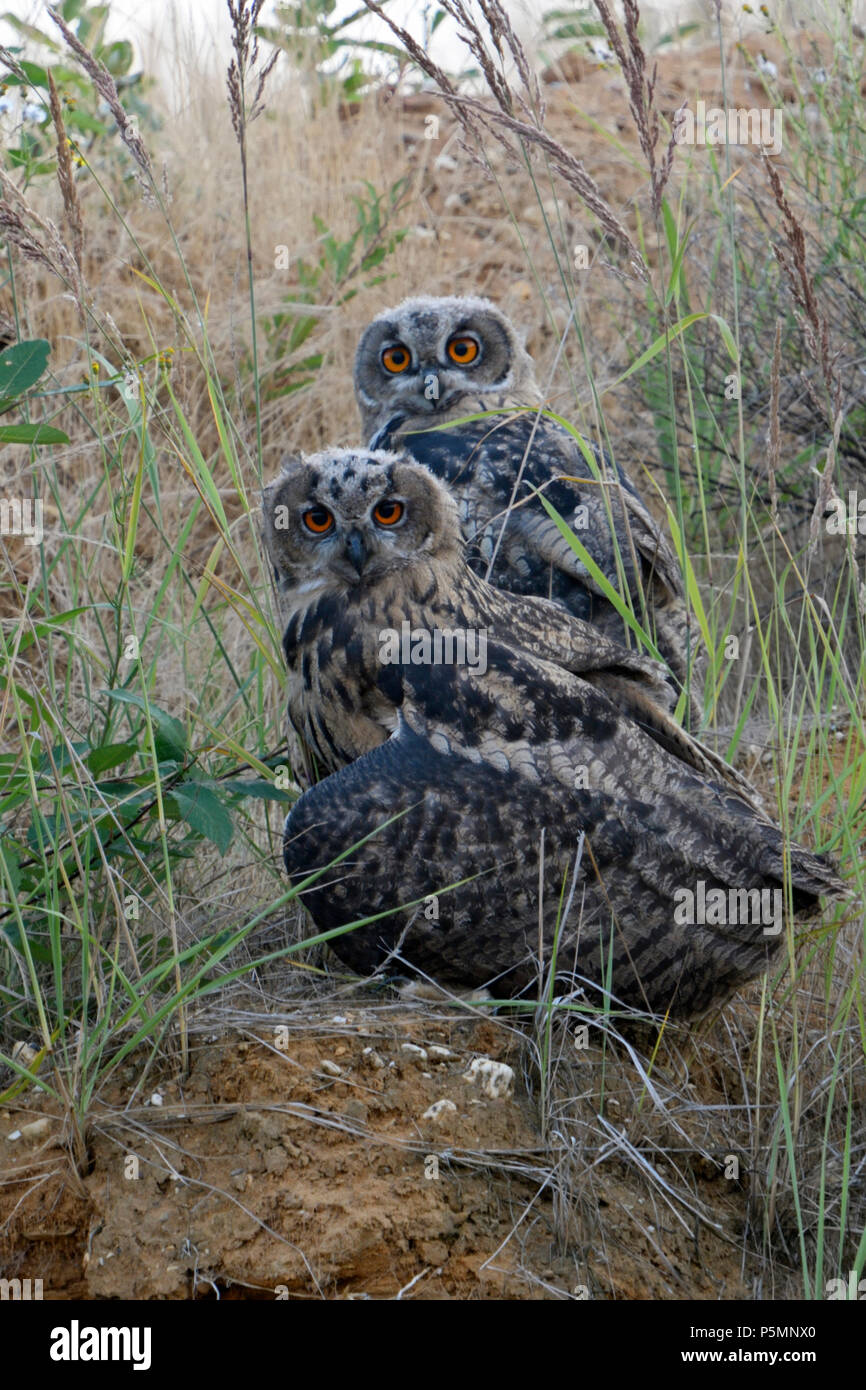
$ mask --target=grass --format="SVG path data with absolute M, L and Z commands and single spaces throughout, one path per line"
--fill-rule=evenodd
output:
M 525 1082 L 538 1103 L 546 1151 L 540 1188 L 554 1191 L 560 1241 L 585 1245 L 599 1220 L 595 1172 L 605 1162 L 625 1165 L 665 1219 L 715 1221 L 683 1156 L 690 1146 L 721 1170 L 732 1153 L 751 1176 L 747 1223 L 736 1239 L 756 1297 L 822 1297 L 827 1281 L 866 1264 L 863 935 L 866 750 L 863 709 L 866 638 L 862 538 L 828 534 L 822 509 L 856 485 L 863 393 L 855 366 L 862 358 L 863 95 L 854 77 L 857 36 L 828 8 L 818 100 L 801 53 L 776 31 L 796 78 L 777 181 L 741 151 L 672 150 L 669 113 L 650 92 L 641 34 L 604 21 L 627 62 L 621 109 L 634 124 L 613 134 L 579 111 L 580 87 L 549 91 L 545 126 L 532 66 L 494 5 L 491 22 L 513 63 L 500 66 L 481 20 L 470 37 L 493 107 L 438 70 L 430 74 L 445 94 L 440 141 L 425 139 L 425 97 L 334 96 L 255 52 L 254 11 L 234 6 L 235 62 L 227 105 L 215 74 L 190 69 L 178 112 L 142 136 L 128 125 L 112 78 L 84 66 L 117 120 L 113 132 L 72 132 L 74 161 L 64 158 L 63 106 L 45 87 L 44 141 L 61 140 L 57 174 L 4 174 L 4 311 L 14 340 L 48 339 L 49 369 L 19 407 L 22 421 L 61 428 L 69 444 L 3 447 L 3 494 L 42 499 L 48 532 L 42 548 L 3 535 L 0 814 L 0 1047 L 10 1103 L 37 1077 L 67 1115 L 73 1164 L 85 1171 L 94 1104 L 127 1058 L 187 1063 L 190 1031 L 208 999 L 284 959 L 297 980 L 333 969 L 301 948 L 305 929 L 280 872 L 280 824 L 297 787 L 284 727 L 279 611 L 258 537 L 258 492 L 285 450 L 357 441 L 350 363 L 360 328 L 384 305 L 415 291 L 489 293 L 528 327 L 552 412 L 621 458 L 671 528 L 705 654 L 693 671 L 703 705 L 703 735 L 760 781 L 788 835 L 834 853 L 851 883 L 852 902 L 789 943 L 777 976 L 691 1036 L 562 1002 L 546 987 L 524 1039 Z M 569 144 L 576 125 L 615 174 L 596 187 Z M 699 1106 L 687 1088 L 690 1076 L 712 1074 L 723 1101 Z M 485 184 L 456 141 L 461 131 L 491 177 Z M 653 647 L 642 613 L 625 612 L 636 640 Z M 257 951 L 254 933 L 276 922 L 283 939 Z M 624 1138 L 608 1096 L 637 1117 Z M 574 1053 L 574 1019 L 589 1029 L 586 1055 Z M 577 263 L 575 243 L 591 248 L 588 270 Z

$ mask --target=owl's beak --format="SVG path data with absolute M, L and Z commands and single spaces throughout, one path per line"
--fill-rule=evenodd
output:
M 345 546 L 345 556 L 359 577 L 361 576 L 367 557 L 367 551 L 363 535 L 359 530 L 353 529 L 348 535 Z

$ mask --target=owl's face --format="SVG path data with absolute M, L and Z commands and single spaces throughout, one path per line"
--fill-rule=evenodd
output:
M 418 564 L 422 560 L 460 554 L 461 540 L 456 504 L 442 485 L 424 467 L 387 451 L 335 450 L 284 460 L 284 472 L 263 493 L 264 536 L 280 589 L 310 594 L 325 589 L 339 592 L 374 583 L 390 573 Z
M 409 299 L 375 318 L 363 333 L 356 354 L 353 379 L 367 439 L 398 414 L 407 418 L 452 414 L 464 398 L 525 392 L 531 397 L 537 393 L 531 361 L 509 320 L 487 299 L 454 297 Z

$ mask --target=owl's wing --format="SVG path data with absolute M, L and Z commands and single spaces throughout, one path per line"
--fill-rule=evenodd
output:
M 759 794 L 750 782 L 719 754 L 689 734 L 672 715 L 674 693 L 660 663 L 613 640 L 551 601 L 497 589 L 463 567 L 459 581 L 453 581 L 426 619 L 427 628 L 472 634 L 474 652 L 466 645 L 465 656 L 411 660 L 379 668 L 378 690 L 392 716 L 398 707 L 414 728 L 431 736 L 438 734 L 464 749 L 524 739 L 539 754 L 549 742 L 561 747 L 593 742 L 589 730 L 634 725 L 686 767 L 723 782 L 750 805 L 755 814 L 766 815 Z M 399 626 L 399 611 L 388 615 L 392 626 Z
M 404 448 L 461 496 L 466 530 L 482 539 L 481 554 L 488 562 L 507 519 L 490 579 L 501 584 L 497 571 L 513 565 L 518 580 L 527 582 L 537 570 L 535 588 L 522 581 L 521 591 L 546 594 L 552 583 L 551 597 L 567 602 L 566 576 L 597 596 L 604 592 L 537 498 L 534 491 L 540 489 L 563 519 L 571 526 L 607 580 L 619 589 L 620 564 L 638 614 L 639 587 L 656 584 L 673 597 L 683 597 L 682 576 L 673 550 L 627 474 L 596 449 L 597 479 L 575 438 L 557 422 L 529 411 L 505 415 L 492 414 L 451 428 L 398 433 L 399 416 L 381 434 Z M 592 616 L 575 608 L 579 616 Z
M 639 620 L 648 624 L 658 649 L 680 686 L 690 691 L 689 723 L 697 728 L 701 715 L 693 662 L 700 643 L 685 602 L 682 576 L 673 549 L 626 472 L 593 446 L 597 469 L 591 469 L 576 438 L 557 422 L 531 411 L 514 414 L 491 414 L 453 427 L 401 432 L 401 416 L 394 417 L 376 436 L 380 447 L 403 448 L 449 486 L 458 499 L 470 566 L 498 587 L 518 593 L 547 597 L 619 640 L 627 640 L 625 624 L 593 573 L 565 538 L 537 495 L 540 491 L 574 533 L 611 587 L 627 597 Z
M 561 787 L 527 781 L 509 770 L 440 750 L 402 721 L 392 738 L 303 794 L 286 820 L 285 867 L 297 884 L 316 871 L 324 871 L 302 894 L 319 930 L 335 933 L 330 945 L 350 967 L 365 974 L 395 958 L 450 986 L 491 984 L 504 996 L 532 987 L 542 959 L 547 967 L 557 940 L 559 975 L 570 989 L 589 981 L 628 1005 L 684 1014 L 699 1012 L 765 968 L 782 930 L 764 931 L 765 919 L 718 927 L 677 918 L 674 908 L 680 889 L 699 894 L 715 886 L 779 890 L 783 869 L 783 836 L 719 787 L 708 787 L 693 801 L 678 786 L 652 807 L 639 798 L 639 774 L 612 791 L 586 789 L 564 797 Z M 818 894 L 839 888 L 825 861 L 795 848 L 791 855 L 795 910 L 814 910 Z M 573 885 L 570 910 L 561 916 Z
M 615 705 L 674 756 L 703 774 L 720 778 L 746 799 L 757 812 L 764 813 L 758 791 L 718 754 L 685 731 L 671 715 L 675 697 L 661 664 L 618 643 L 550 601 L 496 589 L 468 572 L 466 577 L 474 623 L 521 651 L 531 662 L 522 669 L 525 685 L 535 684 L 531 663 L 541 662 L 576 676 L 607 693 Z

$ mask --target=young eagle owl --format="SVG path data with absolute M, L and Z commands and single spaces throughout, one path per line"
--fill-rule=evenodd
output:
M 815 913 L 819 896 L 842 891 L 828 861 L 791 843 L 751 799 L 747 782 L 680 728 L 669 712 L 671 693 L 660 665 L 621 646 L 548 600 L 502 592 L 478 577 L 465 563 L 456 502 L 427 469 L 392 453 L 336 450 L 288 461 L 284 474 L 264 493 L 265 537 L 289 615 L 284 639 L 291 722 L 333 772 L 299 799 L 285 822 L 286 869 L 295 880 L 325 869 L 303 897 L 319 929 L 332 930 L 365 918 L 365 924 L 332 939 L 337 954 L 358 972 L 371 972 L 390 956 L 444 983 L 518 993 L 533 985 L 539 966 L 539 921 L 548 964 L 556 938 L 558 970 L 570 987 L 603 986 L 623 1004 L 684 1015 L 701 1011 L 765 968 L 783 935 L 783 863 L 788 859 L 795 913 Z M 701 907 L 722 893 L 725 923 Z
M 680 687 L 688 683 L 690 647 L 694 647 L 679 566 L 669 543 L 624 470 L 614 466 L 602 450 L 579 440 L 558 422 L 538 413 L 542 398 L 530 359 L 509 319 L 491 302 L 477 297 L 411 298 L 374 318 L 362 335 L 356 354 L 354 377 L 363 430 L 371 448 L 398 448 L 429 467 L 456 496 L 470 566 L 498 587 L 514 592 L 549 597 L 618 640 L 626 640 L 625 625 L 593 573 L 573 549 L 539 499 L 537 488 L 564 519 L 614 590 L 628 594 L 635 615 L 645 623 Z M 690 716 L 695 727 L 701 711 L 694 699 Z M 483 412 L 484 418 L 465 421 L 464 417 Z

